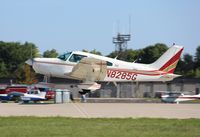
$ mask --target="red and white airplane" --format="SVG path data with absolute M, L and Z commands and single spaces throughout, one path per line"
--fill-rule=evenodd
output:
M 110 82 L 129 81 L 168 81 L 172 80 L 180 75 L 173 74 L 176 67 L 180 57 L 183 50 L 183 46 L 174 45 L 168 49 L 158 60 L 151 64 L 147 64 L 135 63 L 127 62 L 107 57 L 92 54 L 79 51 L 69 52 L 62 55 L 56 58 L 36 58 L 27 60 L 26 63 L 32 66 L 36 73 L 39 73 L 51 77 L 57 77 L 75 79 L 83 81 L 84 82 L 78 85 L 82 90 L 94 90 L 98 89 L 102 86 L 95 82 L 102 81 Z
M 194 95 L 184 95 L 183 93 L 177 92 L 166 92 L 165 94 L 161 96 L 161 100 L 164 102 L 169 103 L 175 103 L 179 104 L 179 102 L 189 101 L 194 100 L 200 100 L 200 94 Z

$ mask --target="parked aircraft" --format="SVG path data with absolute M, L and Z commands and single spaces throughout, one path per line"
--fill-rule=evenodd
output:
M 46 92 L 39 92 L 41 91 L 37 89 L 33 89 L 29 91 L 22 96 L 21 95 L 21 100 L 25 103 L 27 103 L 31 101 L 35 102 L 40 101 L 47 100 L 46 96 L 45 98 Z
M 179 102 L 187 101 L 196 100 L 200 99 L 200 94 L 194 95 L 184 95 L 183 93 L 177 92 L 167 92 L 169 93 L 165 93 L 165 94 L 161 96 L 161 100 L 164 102 L 169 103 L 175 103 L 179 104 Z
M 4 102 L 11 101 L 19 102 L 21 100 L 21 96 L 22 96 L 33 88 L 33 86 L 38 89 L 42 92 L 45 92 L 46 96 L 45 97 L 47 100 L 54 99 L 54 93 L 55 93 L 52 88 L 49 87 L 52 85 L 48 84 L 48 86 L 45 86 L 43 83 L 39 84 L 41 83 L 33 85 L 31 86 L 32 85 L 27 86 L 29 85 L 14 85 L 8 86 L 4 89 L 0 89 L 0 101 Z
M 169 81 L 181 75 L 174 74 L 174 71 L 181 55 L 183 48 L 182 46 L 174 45 L 168 49 L 158 60 L 151 64 L 147 64 L 135 63 L 127 62 L 107 57 L 92 54 L 79 51 L 69 52 L 62 55 L 56 58 L 36 58 L 27 60 L 26 63 L 32 66 L 36 73 L 39 73 L 49 77 L 57 77 L 75 79 L 80 80 L 83 82 L 77 86 L 84 92 L 91 91 L 101 88 L 101 85 L 95 82 L 102 81 L 110 82 L 129 81 L 135 81 L 133 82 L 142 81 Z
M 18 102 L 20 100 L 20 96 L 21 96 L 29 90 L 29 87 L 26 85 L 13 85 L 5 87 L 5 89 L 0 89 L 0 100 L 5 101 L 14 101 Z

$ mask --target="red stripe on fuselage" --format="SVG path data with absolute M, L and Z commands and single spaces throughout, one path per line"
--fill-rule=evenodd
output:
M 186 99 L 200 99 L 200 97 L 187 97 L 181 96 L 177 98 Z

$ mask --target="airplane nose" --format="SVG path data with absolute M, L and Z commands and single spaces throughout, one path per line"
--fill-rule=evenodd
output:
M 28 59 L 25 63 L 31 66 L 33 65 L 33 59 Z

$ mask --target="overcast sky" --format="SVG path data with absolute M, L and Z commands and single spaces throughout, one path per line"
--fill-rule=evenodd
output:
M 36 44 L 41 52 L 55 48 L 59 53 L 63 53 L 64 51 L 83 50 L 81 49 L 91 50 L 95 49 L 106 55 L 115 50 L 115 48 L 112 42 L 112 37 L 119 31 L 123 33 L 129 33 L 129 16 L 131 16 L 131 29 L 132 39 L 127 48 L 138 49 L 160 42 L 166 44 L 169 46 L 174 43 L 182 45 L 185 47 L 185 52 L 194 54 L 197 46 L 200 45 L 200 0 L 70 0 L 0 0 L 0 41 L 4 41 L 8 42 L 13 41 L 23 42 L 28 41 Z

